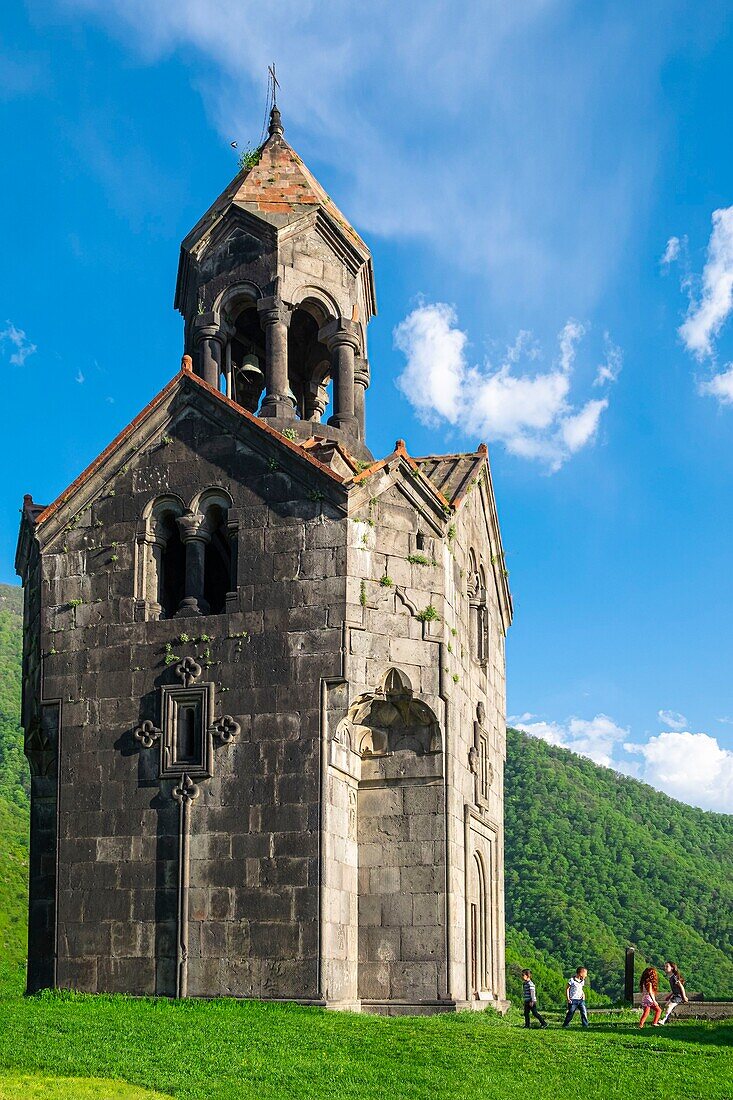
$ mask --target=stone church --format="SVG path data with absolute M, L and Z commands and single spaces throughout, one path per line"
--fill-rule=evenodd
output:
M 503 765 L 505 749 L 505 638 L 512 612 L 487 451 L 412 457 L 401 439 L 389 455 L 376 461 L 367 446 L 365 398 L 370 379 L 366 329 L 376 307 L 370 250 L 284 139 L 280 113 L 273 108 L 268 139 L 182 242 L 175 303 L 186 324 L 182 369 L 85 471 L 49 506 L 24 501 L 16 558 L 25 591 L 23 723 L 32 779 L 28 991 L 48 987 L 141 995 L 262 998 L 384 1013 L 425 1013 L 505 1004 L 503 882 Z

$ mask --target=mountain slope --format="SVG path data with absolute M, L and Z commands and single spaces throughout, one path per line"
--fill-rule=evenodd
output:
M 29 773 L 22 747 L 22 732 L 19 724 L 21 671 L 22 591 L 16 586 L 0 585 L 0 988 L 22 988 L 26 951 L 26 911 L 28 844 L 28 807 Z
M 615 999 L 622 995 L 623 948 L 635 944 L 641 957 L 660 966 L 667 957 L 678 962 L 691 988 L 712 995 L 733 997 L 733 816 L 708 813 L 675 801 L 645 785 L 514 730 L 509 730 L 506 775 L 506 897 L 507 925 L 530 938 L 536 948 L 562 961 L 565 972 L 580 963 L 587 965 L 595 988 Z
M 22 590 L 17 586 L 0 585 L 0 795 L 19 806 L 28 808 L 29 781 L 28 770 L 22 747 L 22 735 L 19 724 L 20 703 L 22 627 Z

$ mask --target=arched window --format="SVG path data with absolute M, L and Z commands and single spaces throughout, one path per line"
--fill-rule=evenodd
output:
M 225 359 L 223 372 L 226 394 L 244 408 L 253 413 L 257 410 L 264 387 L 265 341 L 255 302 L 246 300 L 234 304 L 231 308 L 232 321 L 230 328 L 231 334 L 225 349 Z
M 232 590 L 232 556 L 231 543 L 227 523 L 229 511 L 217 503 L 213 503 L 206 510 L 206 523 L 211 536 L 205 550 L 204 581 L 204 597 L 212 614 L 220 614 L 225 610 L 227 593 Z
M 176 614 L 185 593 L 185 552 L 176 520 L 172 512 L 166 512 L 161 518 L 158 525 L 157 542 L 160 547 L 160 554 L 157 575 L 157 591 L 156 598 L 161 607 L 161 617 L 168 618 Z
M 141 617 L 151 619 L 172 617 L 178 609 L 185 594 L 185 550 L 181 538 L 177 520 L 184 510 L 182 501 L 175 496 L 167 495 L 154 501 L 145 509 L 143 532 L 138 536 L 139 560 L 137 589 L 139 594 L 138 605 L 142 610 Z
M 295 400 L 297 417 L 302 420 L 320 422 L 326 409 L 328 401 L 328 386 L 331 371 L 329 350 L 318 339 L 319 330 L 328 317 L 320 303 L 308 299 L 293 309 L 288 330 L 288 375 L 290 390 Z
M 226 595 L 236 589 L 236 547 L 229 522 L 231 502 L 228 493 L 219 489 L 211 489 L 203 492 L 191 510 L 200 517 L 200 524 L 206 535 L 204 554 L 203 593 L 188 594 L 203 597 L 202 609 L 208 609 L 209 614 L 220 614 L 226 611 Z

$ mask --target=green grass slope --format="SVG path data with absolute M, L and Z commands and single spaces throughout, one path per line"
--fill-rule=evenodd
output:
M 678 1022 L 664 1029 L 639 1030 L 634 1014 L 593 1016 L 591 1029 L 561 1031 L 554 1016 L 549 1030 L 525 1032 L 515 1009 L 505 1021 L 490 1012 L 426 1017 L 383 1018 L 268 1003 L 227 1001 L 177 1002 L 105 997 L 46 995 L 0 1002 L 0 1083 L 19 1074 L 69 1076 L 68 1090 L 49 1095 L 77 1100 L 77 1078 L 111 1078 L 187 1100 L 427 1100 L 555 1100 L 572 1092 L 603 1100 L 628 1100 L 642 1091 L 646 1100 L 730 1100 L 733 1092 L 733 1025 Z
M 678 802 L 638 782 L 514 730 L 508 730 L 506 777 L 506 906 L 510 957 L 517 934 L 527 938 L 545 961 L 549 980 L 559 960 L 565 975 L 579 963 L 588 966 L 594 988 L 614 999 L 621 997 L 623 949 L 633 943 L 643 959 L 659 965 L 668 957 L 678 961 L 690 989 L 712 997 L 733 997 L 733 816 L 704 812 Z M 518 990 L 515 966 L 508 972 L 514 996 Z

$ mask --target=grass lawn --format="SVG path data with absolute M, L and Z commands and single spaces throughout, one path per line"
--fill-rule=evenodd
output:
M 733 1023 L 680 1023 L 639 1032 L 634 1014 L 596 1015 L 588 1032 L 559 1030 L 557 1016 L 547 1031 L 526 1033 L 517 1014 L 502 1020 L 490 1013 L 395 1019 L 334 1013 L 294 1006 L 231 1001 L 175 1002 L 47 993 L 30 999 L 11 994 L 0 998 L 0 1099 L 145 1100 L 160 1093 L 193 1100 L 353 1098 L 357 1100 L 462 1098 L 556 1100 L 570 1092 L 600 1100 L 644 1095 L 645 1100 L 733 1100 Z

